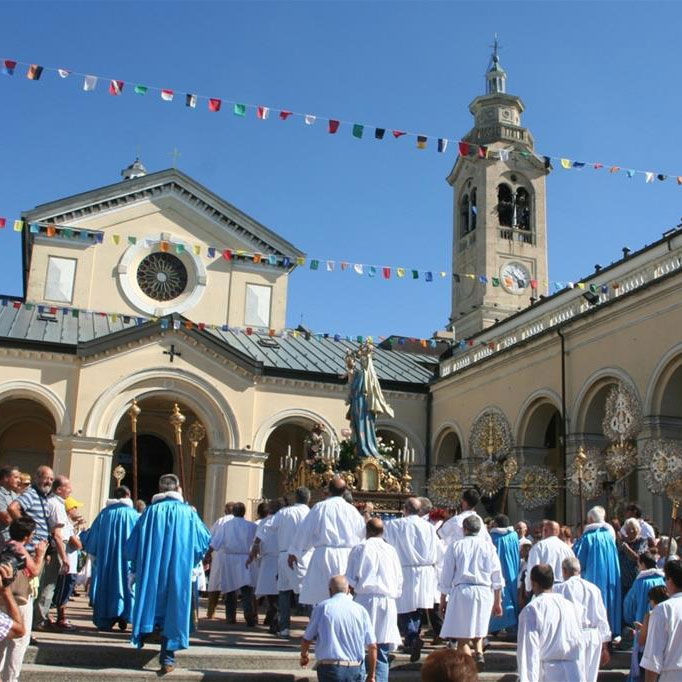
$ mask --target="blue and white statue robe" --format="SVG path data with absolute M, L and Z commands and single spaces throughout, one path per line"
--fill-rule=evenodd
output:
M 88 531 L 84 541 L 84 550 L 93 558 L 90 597 L 90 602 L 93 608 L 93 621 L 98 629 L 110 629 L 117 620 L 131 621 L 133 606 L 133 595 L 128 582 L 130 564 L 124 557 L 124 546 L 140 516 L 133 507 L 132 499 L 108 499 L 106 506 L 98 515 Z
M 184 502 L 180 493 L 168 492 L 153 496 L 152 503 L 138 521 L 125 547 L 125 555 L 131 562 L 131 569 L 135 577 L 135 601 L 132 620 L 133 626 L 132 643 L 142 648 L 144 636 L 159 628 L 161 637 L 166 640 L 166 649 L 171 652 L 189 647 L 189 635 L 193 628 L 192 613 L 192 571 L 206 553 L 210 542 L 210 533 L 192 507 Z
M 502 594 L 502 605 L 503 613 L 501 617 L 493 617 L 490 622 L 489 631 L 496 632 L 502 629 L 515 629 L 518 623 L 518 615 L 519 611 L 517 586 L 520 568 L 519 537 L 512 527 L 507 528 L 491 528 L 490 534 L 501 564 L 505 585 Z
M 609 623 L 613 636 L 619 636 L 621 632 L 622 608 L 622 601 L 620 567 L 614 532 L 610 525 L 606 523 L 594 523 L 586 526 L 581 537 L 573 546 L 573 550 L 581 565 L 582 577 L 599 587 L 607 611 Z
M 623 618 L 624 622 L 631 625 L 635 622 L 643 623 L 646 613 L 650 611 L 650 606 L 648 596 L 649 590 L 657 586 L 665 586 L 664 571 L 659 569 L 649 569 L 639 573 L 632 586 L 625 597 L 623 609 Z

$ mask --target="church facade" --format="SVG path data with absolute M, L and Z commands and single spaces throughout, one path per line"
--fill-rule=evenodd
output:
M 284 335 L 289 278 L 304 255 L 299 249 L 175 168 L 149 175 L 138 161 L 126 170 L 122 182 L 37 206 L 23 215 L 28 227 L 23 233 L 24 298 L 0 297 L 0 465 L 15 464 L 29 473 L 42 462 L 69 476 L 92 518 L 110 493 L 118 466 L 131 481 L 133 425 L 129 412 L 134 399 L 141 410 L 136 422 L 140 497 L 151 497 L 160 473 L 185 471 L 187 494 L 209 523 L 219 515 L 225 500 L 255 501 L 281 493 L 283 455 L 303 456 L 311 429 L 322 423 L 326 446 L 332 447 L 348 435 L 344 354 L 358 344 L 317 336 L 304 329 Z M 453 267 L 452 312 L 437 353 L 386 342 L 376 349 L 375 366 L 396 418 L 376 423 L 385 443 L 415 448 L 414 489 L 423 494 L 429 476 L 444 466 L 458 465 L 473 482 L 481 457 L 474 440 L 487 418 L 505 431 L 506 455 L 521 467 L 543 467 L 557 476 L 557 495 L 532 511 L 523 508 L 514 489 L 509 493 L 509 510 L 514 517 L 540 518 L 547 514 L 574 524 L 578 514 L 578 499 L 563 486 L 580 447 L 599 454 L 610 444 L 602 426 L 612 388 L 623 384 L 638 408 L 641 427 L 632 441 L 640 453 L 655 439 L 682 440 L 682 230 L 671 231 L 647 246 L 549 296 L 545 178 L 552 168 L 534 153 L 532 133 L 521 125 L 524 102 L 506 92 L 506 76 L 494 54 L 485 93 L 470 104 L 475 125 L 464 139 L 472 153 L 459 156 L 447 180 L 453 192 Z M 648 490 L 647 463 L 640 457 L 634 471 L 604 483 L 591 499 L 640 499 L 657 524 L 667 523 L 668 501 Z M 186 421 L 180 452 L 170 420 L 176 402 Z M 188 426 L 197 421 L 207 431 L 194 449 L 187 439 Z M 483 282 L 462 273 L 494 273 L 493 282 Z M 55 233 L 53 225 L 68 226 L 69 232 Z

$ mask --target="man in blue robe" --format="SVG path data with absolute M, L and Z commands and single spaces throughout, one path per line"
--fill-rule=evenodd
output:
M 160 674 L 171 673 L 175 667 L 175 651 L 188 648 L 190 632 L 193 628 L 192 611 L 192 574 L 194 568 L 206 554 L 210 541 L 210 533 L 194 509 L 183 501 L 178 478 L 173 474 L 164 474 L 159 481 L 159 493 L 153 497 L 152 503 L 138 521 L 124 548 L 124 554 L 130 560 L 135 586 L 135 599 L 132 621 L 133 625 L 132 642 L 140 648 L 146 636 L 158 629 L 161 639 Z
M 620 568 L 614 530 L 605 520 L 605 510 L 599 506 L 595 506 L 587 514 L 588 525 L 584 528 L 582 536 L 573 546 L 573 550 L 581 565 L 581 571 L 583 578 L 591 582 L 599 587 L 607 612 L 611 632 L 614 637 L 619 637 L 621 632 L 622 601 Z
M 517 627 L 519 610 L 517 586 L 520 568 L 519 536 L 511 525 L 508 516 L 501 514 L 494 516 L 493 525 L 490 531 L 490 535 L 498 554 L 502 569 L 505 586 L 502 592 L 502 616 L 491 618 L 489 632 L 497 632 L 503 629 L 514 631 Z
M 623 608 L 623 621 L 630 625 L 637 623 L 643 623 L 645 615 L 650 609 L 649 590 L 657 586 L 665 586 L 664 571 L 656 568 L 656 558 L 647 552 L 638 556 L 638 564 L 639 572 L 632 586 L 626 595 Z
M 129 585 L 130 564 L 123 556 L 123 549 L 139 517 L 130 498 L 130 490 L 125 486 L 120 486 L 114 492 L 113 499 L 107 500 L 106 506 L 98 515 L 88 531 L 84 543 L 84 549 L 93 559 L 93 571 L 90 595 L 90 602 L 93 607 L 93 622 L 99 630 L 112 630 L 117 622 L 121 632 L 125 630 L 132 617 L 133 595 Z

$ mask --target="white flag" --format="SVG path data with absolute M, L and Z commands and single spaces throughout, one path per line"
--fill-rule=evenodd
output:
M 269 107 L 259 106 L 257 108 L 257 117 L 260 119 L 264 120 L 268 118 L 269 114 Z
M 499 156 L 500 160 L 504 161 L 508 161 L 509 159 L 509 151 L 505 150 L 500 150 L 499 152 Z
M 63 69 L 57 69 L 58 73 L 58 74 L 61 78 L 65 78 L 69 76 L 70 75 L 70 71 Z
M 305 115 L 305 122 L 307 125 L 311 125 L 315 123 L 316 119 L 316 116 L 312 115 Z
M 181 321 L 179 320 L 173 320 L 173 329 L 175 330 L 179 330 L 180 328 Z
M 646 183 L 653 183 L 654 179 L 654 173 L 652 172 L 646 172 Z
M 326 263 L 326 267 L 327 271 L 333 271 L 335 268 L 335 261 L 331 260 L 327 260 Z
M 361 264 L 354 264 L 353 267 L 354 270 L 357 274 L 362 275 L 364 270 L 363 265 Z
M 97 85 L 98 77 L 90 75 L 85 75 L 83 87 L 84 91 L 94 91 Z

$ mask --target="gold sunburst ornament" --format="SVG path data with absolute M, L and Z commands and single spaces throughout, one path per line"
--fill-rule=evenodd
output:
M 480 459 L 502 459 L 507 455 L 513 444 L 512 430 L 508 420 L 504 415 L 494 411 L 488 410 L 479 416 L 472 426 L 469 440 L 470 450 L 473 457 Z
M 682 478 L 682 442 L 666 439 L 654 439 L 646 442 L 638 455 L 639 464 L 645 469 L 644 474 L 647 487 L 653 494 L 661 494 L 670 483 Z
M 618 382 L 610 391 L 607 397 L 605 405 L 605 414 L 602 424 L 604 434 L 614 443 L 619 443 L 636 438 L 642 427 L 642 412 L 639 399 L 632 388 L 622 382 Z
M 605 463 L 606 469 L 610 476 L 615 480 L 619 480 L 630 474 L 636 469 L 637 457 L 637 449 L 635 445 L 629 442 L 613 443 L 605 450 Z
M 559 483 L 555 474 L 546 467 L 540 466 L 527 466 L 522 468 L 519 475 L 520 479 L 519 489 L 515 493 L 517 501 L 524 509 L 529 510 L 549 505 L 558 495 L 559 489 Z
M 602 484 L 604 464 L 604 458 L 600 449 L 595 447 L 589 447 L 584 449 L 585 459 L 582 466 L 582 493 L 585 499 L 592 499 L 598 497 L 602 491 Z M 578 464 L 575 459 L 571 464 L 567 477 L 567 487 L 570 493 L 574 495 L 580 495 L 580 486 L 578 470 Z
M 487 459 L 474 465 L 473 474 L 473 479 L 476 485 L 484 497 L 492 497 L 504 486 L 505 480 L 504 471 L 501 464 L 490 459 Z
M 451 508 L 455 507 L 459 503 L 464 487 L 465 477 L 460 465 L 451 465 L 437 469 L 429 478 L 427 485 L 430 498 L 435 505 Z

